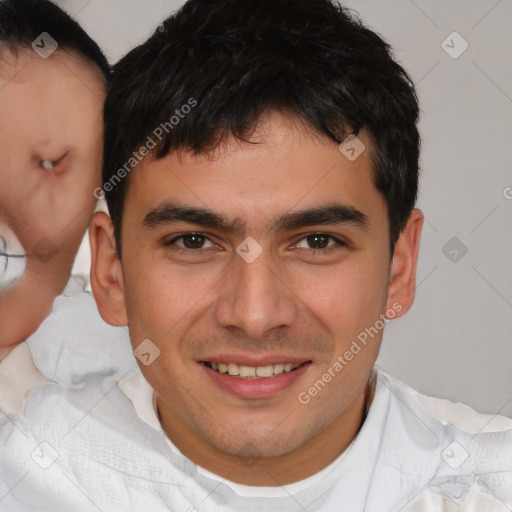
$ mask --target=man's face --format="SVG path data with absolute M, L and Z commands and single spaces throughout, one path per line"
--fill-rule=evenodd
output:
M 274 113 L 260 122 L 251 144 L 230 140 L 210 157 L 174 154 L 158 161 L 146 160 L 131 175 L 124 208 L 122 235 L 122 285 L 130 334 L 134 350 L 144 341 L 146 354 L 140 369 L 157 394 L 159 408 L 164 418 L 178 418 L 216 449 L 235 454 L 274 456 L 286 453 L 306 443 L 346 412 L 362 393 L 378 353 L 383 328 L 356 347 L 352 343 L 368 328 L 382 325 L 382 317 L 391 306 L 387 297 L 390 272 L 389 225 L 385 200 L 375 188 L 371 170 L 370 140 L 363 131 L 358 137 L 367 147 L 353 162 L 333 142 L 319 138 L 298 122 L 293 124 Z M 170 206 L 212 211 L 240 230 L 205 224 L 205 215 L 181 221 Z M 297 213 L 337 206 L 329 215 L 297 219 Z M 242 378 L 238 373 L 259 373 L 262 378 Z M 228 364 L 229 374 L 220 373 L 223 364 Z

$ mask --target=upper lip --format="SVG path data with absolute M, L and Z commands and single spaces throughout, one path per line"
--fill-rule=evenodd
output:
M 199 359 L 199 362 L 222 363 L 235 363 L 239 365 L 256 367 L 261 366 L 267 366 L 277 364 L 302 364 L 311 361 L 311 359 L 306 357 L 289 356 L 285 355 L 275 354 L 260 355 L 257 357 L 253 355 L 241 354 L 237 355 L 233 354 L 217 354 Z

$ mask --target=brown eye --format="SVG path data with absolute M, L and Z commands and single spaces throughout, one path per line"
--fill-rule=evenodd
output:
M 200 249 L 206 240 L 204 236 L 200 235 L 192 234 L 182 237 L 185 248 L 190 249 Z
M 174 238 L 164 244 L 168 246 L 175 245 L 180 248 L 193 251 L 193 250 L 206 249 L 214 247 L 214 246 L 207 236 L 198 233 L 187 233 Z M 204 247 L 205 242 L 209 242 L 211 245 L 208 247 Z
M 318 234 L 314 234 L 307 237 L 306 236 L 308 243 L 312 249 L 322 249 L 328 246 L 330 237 L 326 235 Z
M 313 253 L 318 250 L 321 253 L 328 253 L 334 250 L 343 248 L 349 244 L 331 235 L 323 233 L 313 233 L 304 237 L 295 244 L 295 247 L 302 249 L 309 249 Z

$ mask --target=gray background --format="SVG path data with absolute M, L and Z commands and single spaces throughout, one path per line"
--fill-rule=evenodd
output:
M 423 140 L 422 171 L 419 205 L 426 217 L 419 260 L 416 302 L 410 313 L 387 326 L 379 362 L 381 367 L 425 393 L 467 403 L 482 412 L 512 416 L 512 144 L 512 59 L 511 48 L 512 0 L 372 0 L 358 1 L 352 0 L 343 3 L 360 13 L 362 19 L 394 47 L 397 58 L 409 72 L 417 85 L 423 114 L 420 127 Z M 113 63 L 133 46 L 144 41 L 166 16 L 184 2 L 167 0 L 57 0 L 58 4 L 75 17 L 101 46 Z M 443 50 L 442 41 L 451 53 L 459 53 L 464 42 L 457 36 L 447 37 L 457 31 L 470 47 L 456 59 Z M 87 260 L 86 245 L 79 264 Z M 444 246 L 455 236 L 454 245 Z

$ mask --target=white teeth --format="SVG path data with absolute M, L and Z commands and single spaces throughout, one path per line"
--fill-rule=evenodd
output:
M 256 376 L 256 370 L 258 370 L 254 367 L 251 367 L 239 365 L 239 373 L 240 377 L 252 377 Z
M 277 364 L 275 365 L 274 366 L 274 374 L 279 374 L 283 373 L 284 369 L 284 364 Z
M 260 377 L 269 377 L 273 375 L 273 365 L 270 365 L 266 366 L 261 366 L 256 368 L 256 375 Z
M 299 367 L 301 364 L 291 364 L 289 363 L 285 364 L 279 363 L 279 364 L 260 366 L 256 367 L 241 365 L 234 363 L 210 363 L 213 370 L 226 374 L 227 373 L 231 376 L 238 376 L 242 378 L 267 378 L 287 372 L 289 372 Z

